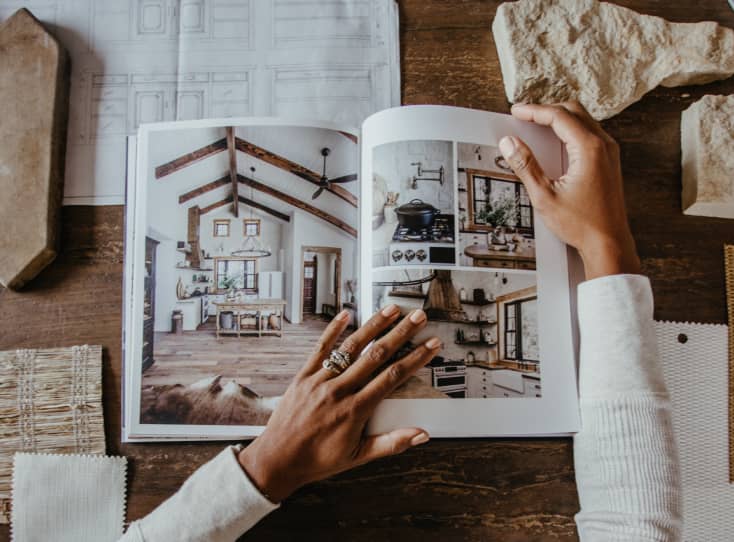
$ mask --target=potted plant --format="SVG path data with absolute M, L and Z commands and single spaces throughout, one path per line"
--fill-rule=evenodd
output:
M 234 300 L 236 296 L 235 287 L 240 277 L 238 273 L 235 275 L 229 275 L 220 280 L 220 285 L 222 289 L 226 290 L 225 298 L 229 301 Z
M 517 222 L 517 200 L 513 193 L 504 192 L 499 195 L 491 199 L 489 203 L 483 210 L 478 213 L 476 218 L 484 222 L 492 228 L 488 234 L 487 242 L 489 246 L 496 245 L 506 246 L 507 242 L 504 227 L 514 227 Z

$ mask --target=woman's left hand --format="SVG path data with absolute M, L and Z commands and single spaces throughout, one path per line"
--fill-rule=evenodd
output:
M 368 420 L 380 402 L 434 357 L 442 347 L 439 338 L 432 337 L 375 376 L 375 372 L 426 325 L 426 314 L 420 310 L 413 311 L 363 353 L 365 347 L 398 320 L 401 310 L 392 304 L 376 314 L 364 325 L 346 339 L 338 350 L 349 353 L 354 362 L 339 376 L 322 367 L 322 362 L 336 346 L 336 341 L 348 325 L 349 314 L 344 311 L 335 317 L 324 332 L 315 350 L 289 387 L 270 419 L 264 433 L 239 453 L 239 462 L 259 489 L 274 502 L 279 502 L 303 485 L 325 478 L 378 458 L 400 453 L 408 448 L 428 441 L 428 434 L 420 428 L 405 428 L 374 436 L 365 436 L 365 428 Z

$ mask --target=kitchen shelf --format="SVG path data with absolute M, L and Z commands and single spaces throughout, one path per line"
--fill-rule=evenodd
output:
M 394 297 L 402 298 L 421 299 L 427 299 L 427 295 L 420 292 L 401 291 L 403 292 L 389 292 L 387 296 Z
M 178 269 L 182 269 L 194 271 L 205 272 L 213 272 L 213 269 L 185 266 L 176 265 L 175 268 Z
M 492 347 L 497 345 L 497 343 L 496 342 L 490 343 L 482 341 L 455 341 L 454 344 L 462 346 L 473 346 Z
M 495 321 L 490 321 L 464 320 L 460 320 L 438 319 L 428 317 L 428 322 L 434 322 L 449 323 L 461 325 L 471 325 L 482 326 L 495 325 L 498 323 Z
M 461 303 L 467 305 L 483 307 L 497 303 L 494 301 L 486 300 L 479 302 L 478 302 L 471 300 L 462 300 Z

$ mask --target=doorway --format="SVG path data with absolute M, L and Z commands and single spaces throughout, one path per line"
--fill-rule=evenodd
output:
M 303 291 L 302 295 L 303 305 L 303 314 L 315 314 L 316 311 L 318 276 L 318 259 L 315 254 L 312 261 L 303 261 Z
M 301 273 L 301 317 L 315 316 L 331 318 L 341 310 L 341 281 L 342 249 L 337 247 L 309 246 L 303 246 L 301 253 L 302 268 Z

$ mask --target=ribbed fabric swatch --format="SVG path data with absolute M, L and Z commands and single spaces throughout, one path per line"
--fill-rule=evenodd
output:
M 679 448 L 683 497 L 684 541 L 689 542 L 731 542 L 734 538 L 734 484 L 729 484 L 728 461 L 728 383 L 727 326 L 668 322 L 656 322 L 655 326 L 662 366 L 672 405 L 672 421 Z
M 18 453 L 14 455 L 11 528 L 13 542 L 115 542 L 122 535 L 125 512 L 125 480 L 127 463 L 126 458 L 83 455 L 59 455 Z

